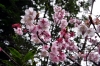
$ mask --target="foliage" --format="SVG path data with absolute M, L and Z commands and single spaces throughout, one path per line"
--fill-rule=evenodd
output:
M 34 55 L 36 52 L 36 50 L 30 50 L 27 52 L 28 53 L 24 55 L 20 53 L 15 49 L 13 48 L 9 48 L 11 54 L 11 58 L 9 55 L 10 61 L 6 60 L 3 60 L 4 63 L 9 66 L 28 66 L 32 63 L 34 63 L 34 62 L 33 60 L 30 64 L 28 61 L 32 59 L 33 57 L 34 59 Z M 34 65 L 35 65 L 36 64 L 34 64 Z

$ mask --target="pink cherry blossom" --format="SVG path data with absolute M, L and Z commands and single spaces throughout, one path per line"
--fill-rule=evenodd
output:
M 51 40 L 51 36 L 49 32 L 48 31 L 44 31 L 42 32 L 43 38 L 43 40 L 46 42 Z
M 50 24 L 47 18 L 41 18 L 38 23 L 39 26 L 43 29 L 48 29 L 50 25 Z
M 66 49 L 69 45 L 67 43 L 63 43 L 61 47 L 62 50 L 66 50 Z
M 80 24 L 78 27 L 78 33 L 77 31 L 78 35 L 78 36 L 83 35 L 83 37 L 86 32 L 88 28 L 85 24 Z
M 17 27 L 21 28 L 21 24 L 17 23 L 15 24 L 13 24 L 12 27 L 15 28 L 19 28 Z
M 41 56 L 44 57 L 48 56 L 48 54 L 49 54 L 47 50 L 41 49 Z
M 93 37 L 95 34 L 95 30 L 92 28 L 88 28 L 85 34 L 86 36 Z
M 29 24 L 31 25 L 26 25 L 26 30 L 27 28 L 30 33 L 33 29 L 35 25 L 33 24 Z
M 28 7 L 30 8 L 25 10 L 25 15 L 30 15 L 30 17 L 34 19 L 36 16 L 36 11 L 34 11 L 32 7 Z
M 97 32 L 100 33 L 100 24 L 98 24 L 97 27 Z
M 70 37 L 74 37 L 75 36 L 75 32 L 70 32 Z
M 66 59 L 66 54 L 62 52 L 60 52 L 59 59 L 61 61 L 65 61 Z
M 73 18 L 71 17 L 69 21 L 72 25 L 73 24 L 76 22 L 75 18 Z
M 30 25 L 33 24 L 34 20 L 34 18 L 33 17 L 29 15 L 26 15 L 22 17 L 21 22 L 22 23 L 26 25 Z
M 58 55 L 56 53 L 50 52 L 49 57 L 52 62 L 56 63 L 60 61 Z
M 58 47 L 56 45 L 52 45 L 51 49 L 51 53 L 52 52 L 56 53 L 58 51 Z
M 59 62 L 60 60 L 58 56 L 52 56 L 51 58 L 50 56 L 51 61 L 55 63 Z
M 35 43 L 41 43 L 40 39 L 38 38 L 36 34 L 31 34 L 31 41 Z
M 34 25 L 32 30 L 30 31 L 34 34 L 37 34 L 38 31 L 39 35 L 42 31 L 42 28 L 38 25 Z
M 59 20 L 63 19 L 65 15 L 65 11 L 63 10 L 60 11 L 55 13 L 55 17 Z
M 92 45 L 96 45 L 98 41 L 96 40 L 98 39 L 88 38 L 88 40 Z
M 65 61 L 67 56 L 69 56 L 71 59 L 76 61 L 79 55 L 79 58 L 86 60 L 85 61 L 89 60 L 88 61 L 98 62 L 100 53 L 100 49 L 99 45 L 97 46 L 96 44 L 99 42 L 96 38 L 95 39 L 91 39 L 95 37 L 95 31 L 96 32 L 100 33 L 100 23 L 96 24 L 96 29 L 97 31 L 93 30 L 95 29 L 83 23 L 78 19 L 74 17 L 68 18 L 66 17 L 71 17 L 67 14 L 69 13 L 63 9 L 59 6 L 54 6 L 54 14 L 52 14 L 53 21 L 51 21 L 47 18 L 40 18 L 37 20 L 36 21 L 37 15 L 36 11 L 31 7 L 30 8 L 25 10 L 25 15 L 23 16 L 21 16 L 21 21 L 22 27 L 20 24 L 15 24 L 11 26 L 14 28 L 15 33 L 19 35 L 23 35 L 24 37 L 23 32 L 25 33 L 28 33 L 31 37 L 30 36 L 30 41 L 34 43 L 34 44 L 41 44 L 42 48 L 40 49 L 39 47 L 41 57 L 49 57 L 50 61 L 54 62 L 52 63 L 57 63 Z M 84 39 L 85 36 L 86 39 L 86 45 L 83 51 L 81 53 L 81 48 L 85 46 L 84 45 L 85 43 L 80 41 L 80 43 L 76 43 L 74 40 L 74 38 L 78 40 L 80 39 Z M 88 46 L 89 46 L 91 50 L 92 48 L 96 49 L 92 51 L 88 54 L 88 50 L 86 49 L 89 49 Z M 59 27 L 59 30 L 57 30 L 57 34 L 52 37 L 52 35 L 55 31 L 55 35 L 56 33 L 56 29 L 58 29 Z M 75 26 L 70 28 L 70 24 L 73 25 Z M 91 44 L 89 45 L 88 45 L 88 41 Z M 74 30 L 74 28 L 77 28 L 77 30 Z M 25 28 L 26 32 L 24 32 L 24 30 Z M 80 38 L 75 38 L 75 37 L 79 37 Z M 2 50 L 0 47 L 0 51 Z M 24 28 L 23 28 L 22 26 L 24 26 Z M 80 37 L 81 35 L 82 37 L 82 38 Z M 58 28 L 55 27 L 57 26 Z M 67 52 L 68 54 L 65 53 Z M 77 35 L 76 33 L 77 31 Z M 33 45 L 35 46 L 37 45 Z M 80 54 L 79 52 L 80 50 Z M 43 44 L 44 43 L 46 44 Z M 80 44 L 82 45 L 79 45 Z M 96 45 L 96 48 L 95 46 Z
M 85 61 L 90 60 L 88 61 L 98 62 L 99 60 L 99 55 L 94 53 L 95 52 L 90 52 L 92 53 L 86 54 L 88 53 L 84 54 L 81 55 Z
M 60 37 L 64 37 L 65 36 L 67 32 L 66 28 L 64 29 L 60 29 L 62 30 L 58 33 L 60 33 Z
M 62 8 L 59 6 L 54 6 L 54 12 L 58 12 L 61 11 Z
M 43 45 L 42 49 L 47 50 L 49 50 L 50 46 L 48 45 Z
M 63 43 L 63 37 L 62 39 L 61 37 L 57 39 L 57 43 Z
M 22 29 L 18 27 L 19 28 L 14 28 L 15 33 L 19 35 L 23 35 L 23 33 Z
M 67 27 L 68 24 L 66 19 L 62 19 L 61 22 L 60 26 L 62 29 Z
M 56 17 L 56 14 L 53 14 L 53 17 L 52 15 L 54 22 L 55 25 L 60 23 L 59 19 Z

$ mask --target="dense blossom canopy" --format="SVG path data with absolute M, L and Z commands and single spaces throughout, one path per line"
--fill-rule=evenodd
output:
M 87 19 L 89 20 L 83 22 L 80 20 L 74 17 L 70 17 L 70 19 L 68 19 L 70 13 L 69 13 L 59 6 L 56 5 L 54 8 L 54 14 L 52 15 L 53 21 L 52 21 L 47 18 L 39 18 L 38 22 L 36 19 L 36 17 L 38 13 L 31 7 L 30 8 L 25 10 L 25 14 L 24 16 L 20 16 L 22 17 L 21 22 L 22 25 L 19 28 L 19 25 L 13 24 L 15 33 L 22 36 L 27 33 L 31 36 L 30 38 L 31 42 L 32 42 L 38 45 L 39 44 L 43 45 L 42 46 L 41 50 L 40 48 L 41 57 L 49 57 L 50 61 L 54 63 L 64 62 L 65 61 L 69 58 L 70 58 L 75 61 L 78 59 L 80 59 L 82 61 L 89 61 L 94 62 L 98 64 L 99 60 L 100 50 L 100 45 L 99 47 L 100 42 L 97 39 L 98 33 L 100 33 L 100 21 L 98 21 L 99 19 L 92 20 L 92 22 L 91 23 L 91 19 Z M 60 29 L 58 30 L 58 34 L 56 37 L 56 34 L 54 39 L 52 35 L 52 34 L 54 29 Z M 82 41 L 79 43 L 74 39 L 79 38 L 81 39 L 77 41 Z M 28 31 L 24 32 L 25 28 Z M 97 35 L 97 36 L 96 37 L 95 32 Z M 15 28 L 15 26 L 16 26 L 18 27 Z M 72 25 L 72 27 L 69 26 Z

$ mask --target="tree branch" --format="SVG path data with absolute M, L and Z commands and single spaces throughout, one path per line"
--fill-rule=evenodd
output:
M 97 31 L 92 19 L 93 18 L 89 15 L 90 24 L 92 24 L 95 30 L 96 31 Z M 100 35 L 96 32 L 96 33 L 100 39 Z
M 44 41 L 44 40 L 39 37 L 39 34 L 37 30 L 37 36 L 42 43 L 46 45 L 48 44 Z
M 92 0 L 91 10 L 90 14 L 92 14 L 93 6 L 95 0 Z
M 73 62 L 74 62 L 79 66 L 81 66 L 79 63 L 69 57 L 66 57 Z

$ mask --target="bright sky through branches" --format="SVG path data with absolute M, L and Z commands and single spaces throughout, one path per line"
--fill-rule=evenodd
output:
M 93 10 L 93 14 L 96 15 L 100 15 L 100 0 L 96 0 L 94 3 Z

